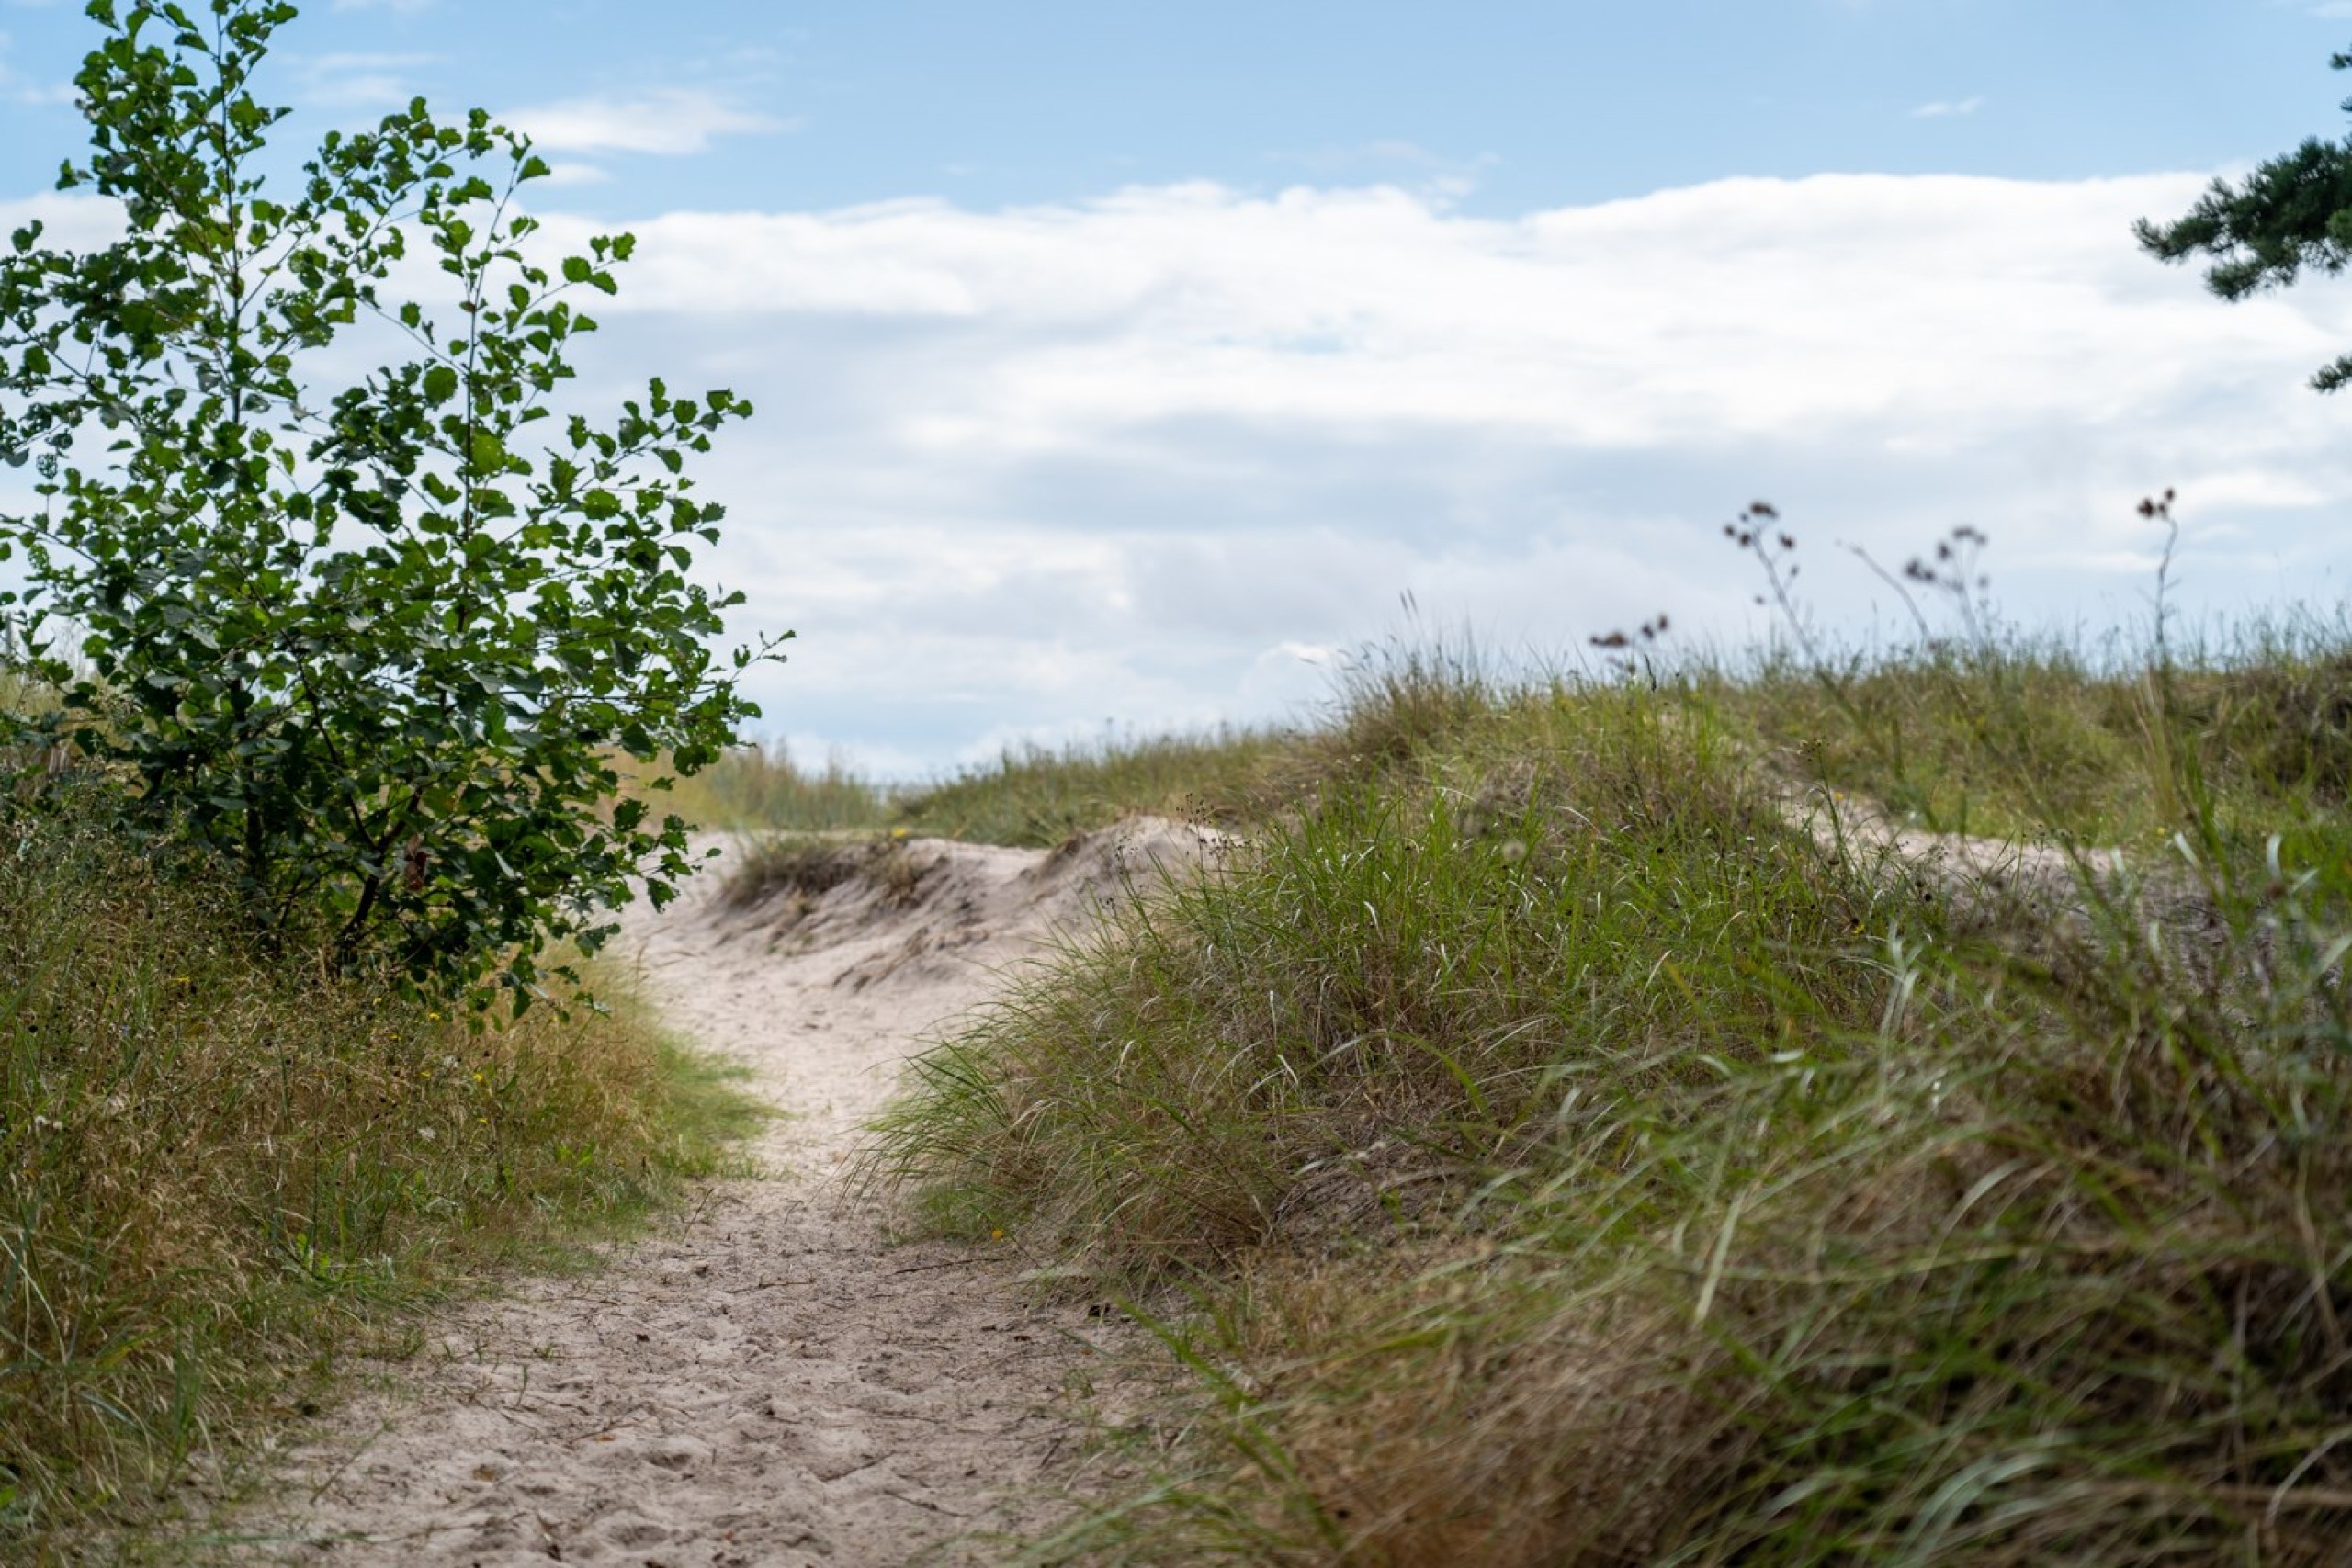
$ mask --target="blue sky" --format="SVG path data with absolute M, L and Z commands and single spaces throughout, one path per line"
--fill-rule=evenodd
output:
M 2352 87 L 2326 71 L 2326 53 L 2352 40 L 2352 6 L 2269 0 L 1644 0 L 1644 4 L 1464 0 L 833 0 L 823 5 L 711 0 L 324 0 L 285 36 L 287 97 L 341 118 L 422 91 L 438 104 L 514 109 L 570 102 L 627 108 L 638 138 L 710 139 L 701 157 L 583 149 L 614 179 L 596 204 L 632 214 L 650 199 L 699 206 L 829 207 L 922 194 L 984 207 L 1083 198 L 1116 186 L 1209 178 L 1241 188 L 1329 181 L 1462 179 L 1468 210 L 1507 212 L 1630 196 L 1737 175 L 1792 176 L 1823 172 L 1974 173 L 2045 179 L 2222 165 L 2261 155 L 2333 121 L 2332 106 Z M 75 136 L 70 105 L 22 101 L 68 80 L 91 32 L 74 0 L 0 0 L 11 103 L 0 108 L 0 189 L 38 189 Z
M 1753 495 L 1770 495 L 1821 551 L 1816 604 L 1840 626 L 1886 625 L 1883 591 L 1832 540 L 1897 560 L 1961 521 L 1986 529 L 2005 599 L 2024 617 L 2091 632 L 2143 614 L 2153 545 L 2130 503 L 2169 483 L 2183 490 L 2188 603 L 2218 613 L 2298 597 L 2331 605 L 2352 562 L 2352 401 L 2315 398 L 2301 380 L 2352 340 L 2352 282 L 2226 308 L 2133 251 L 2130 220 L 2178 211 L 2212 175 L 2346 126 L 2328 52 L 2352 45 L 2352 4 L 2137 0 L 1653 0 L 1642 6 L 1381 3 L 621 4 L 607 0 L 322 0 L 281 37 L 275 88 L 301 110 L 289 140 L 424 93 L 448 110 L 481 102 L 536 131 L 560 173 L 537 198 L 559 235 L 626 223 L 645 242 L 586 375 L 616 396 L 647 373 L 737 387 L 762 408 L 708 468 L 735 521 L 716 568 L 752 594 L 749 624 L 799 630 L 792 665 L 759 677 L 772 734 L 899 773 L 938 769 L 1019 740 L 1284 715 L 1322 689 L 1338 651 L 1394 628 L 1399 594 L 1507 648 L 1550 651 L 1665 609 L 1697 637 L 1736 642 L 1762 628 L 1714 525 Z M 64 83 L 91 34 L 75 4 L 0 0 L 0 210 L 96 221 L 40 196 L 80 137 Z

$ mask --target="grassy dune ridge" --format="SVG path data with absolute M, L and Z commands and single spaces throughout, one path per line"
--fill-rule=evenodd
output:
M 1287 741 L 1290 796 L 1257 815 L 1245 853 L 1066 953 L 970 1031 L 929 1052 L 877 1138 L 874 1164 L 949 1231 L 996 1232 L 1140 1303 L 1190 1371 L 1125 1443 L 1139 1479 L 1029 1560 L 1396 1563 L 2333 1562 L 2352 1529 L 2352 1012 L 2340 965 L 2352 939 L 2352 836 L 2344 820 L 2352 657 L 2318 634 L 2122 663 L 1992 635 L 1867 660 L 1669 666 L 1636 658 L 1598 675 L 1501 681 L 1462 656 L 1414 655 L 1364 666 L 1329 725 Z M 1982 885 L 1807 824 L 1840 797 L 1927 829 L 1995 831 L 2037 841 L 2056 874 Z M 2122 881 L 2066 874 L 2067 855 L 2102 842 L 2132 851 Z
M 890 829 L 1001 844 L 1044 848 L 1138 811 L 1238 821 L 1265 805 L 1295 773 L 1299 737 L 1283 730 L 1218 729 L 1103 742 L 1006 750 L 995 761 L 924 783 L 890 784 L 868 779 L 833 761 L 819 768 L 798 764 L 784 747 L 744 746 L 699 774 L 676 781 L 665 794 L 668 806 L 713 827 L 749 832 L 827 833 Z
M 566 1240 L 628 1223 L 686 1176 L 713 1169 L 750 1113 L 719 1072 L 652 1032 L 615 975 L 598 976 L 617 1013 L 537 1011 L 481 1034 L 380 983 L 326 976 L 308 955 L 272 955 L 246 945 L 227 900 L 85 826 L 68 792 L 0 815 L 0 1555 L 13 1562 L 126 1555 L 169 1517 L 169 1483 L 191 1472 L 232 1479 L 259 1436 L 324 1393 L 332 1374 L 415 1348 L 414 1330 L 398 1310 L 522 1260 L 552 1261 Z

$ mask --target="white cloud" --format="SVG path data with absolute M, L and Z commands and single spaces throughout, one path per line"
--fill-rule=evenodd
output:
M 1409 426 L 1615 448 L 1803 435 L 1831 422 L 1872 422 L 1949 443 L 1956 414 L 2011 423 L 2028 410 L 2079 407 L 2092 372 L 2107 395 L 2136 398 L 2147 383 L 2107 361 L 2159 327 L 2239 362 L 2264 346 L 2290 364 L 2317 347 L 2306 318 L 2325 289 L 2249 309 L 2188 308 L 2195 289 L 2139 256 L 2127 230 L 2135 214 L 2179 205 L 2197 186 L 2182 179 L 2041 186 L 1977 179 L 1830 176 L 1793 184 L 1749 179 L 1506 221 L 1460 216 L 1397 189 L 1290 192 L 1253 198 L 1205 185 L 1132 191 L 1089 206 L 976 214 L 934 202 L 906 202 L 826 214 L 676 214 L 640 226 L 644 257 L 616 310 L 724 318 L 729 336 L 794 338 L 820 321 L 890 322 L 893 336 L 923 335 L 979 384 L 926 378 L 899 394 L 898 437 L 936 455 L 1098 449 L 1105 438 L 1199 418 L 1370 434 Z
M 1974 115 L 1987 101 L 1980 95 L 1954 101 L 1936 101 L 1921 105 L 1910 111 L 1912 118 L 1962 118 Z
M 373 108 L 404 104 L 418 94 L 414 73 L 421 67 L 437 63 L 441 57 L 425 53 L 343 52 L 303 57 L 295 62 L 304 103 L 323 108 Z
M 942 758 L 1013 736 L 1268 713 L 1314 694 L 1323 678 L 1286 649 L 1343 646 L 1383 630 L 1406 588 L 1441 622 L 1466 618 L 1507 645 L 1561 649 L 1664 609 L 1696 634 L 1738 640 L 1757 630 L 1747 574 L 1714 526 L 1758 493 L 1781 503 L 1815 561 L 1804 582 L 1830 615 L 1865 625 L 1879 589 L 1826 546 L 1847 538 L 1896 563 L 1962 520 L 1991 532 L 1997 582 L 2023 612 L 2098 621 L 2137 613 L 2153 542 L 2132 502 L 2169 483 L 2183 489 L 2190 595 L 2221 605 L 2315 586 L 2346 554 L 2337 519 L 2352 498 L 2343 404 L 2305 390 L 2308 373 L 2352 342 L 2352 293 L 2320 283 L 2231 308 L 2137 252 L 2130 221 L 2185 209 L 2202 175 L 2058 184 L 1868 176 L 1737 181 L 1498 221 L 1392 187 L 1247 195 L 1205 184 L 1125 191 L 1090 204 L 978 212 L 918 200 L 822 213 L 673 214 L 639 224 L 639 257 L 606 316 L 605 362 L 749 393 L 763 412 L 715 457 L 711 488 L 736 503 L 723 569 L 752 592 L 754 622 L 799 628 L 792 667 L 760 682 L 778 728 L 892 757 Z
M 715 138 L 728 134 L 778 132 L 795 129 L 795 122 L 735 107 L 712 93 L 675 87 L 622 98 L 579 98 L 517 109 L 504 117 L 508 122 L 528 132 L 543 152 L 628 152 L 677 155 L 704 152 Z
M 10 232 L 34 220 L 43 224 L 42 245 L 71 250 L 85 250 L 107 243 L 121 232 L 121 209 L 112 201 L 85 196 L 49 193 L 17 201 L 0 200 L 0 231 Z
M 606 183 L 611 177 L 608 171 L 597 165 L 580 162 L 558 162 L 550 164 L 545 183 L 548 188 L 595 186 Z

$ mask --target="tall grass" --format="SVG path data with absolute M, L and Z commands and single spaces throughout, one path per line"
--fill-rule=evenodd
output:
M 924 1057 L 875 1156 L 944 1226 L 990 1229 L 1135 1296 L 1192 1374 L 1138 1445 L 1131 1491 L 1027 1551 L 1033 1561 L 1324 1563 L 2340 1562 L 2352 1531 L 2352 1029 L 2334 650 L 2108 669 L 1994 637 L 1848 666 L 1668 671 L 1509 688 L 1442 660 L 1362 688 L 1338 730 L 1396 739 L 1328 747 L 1348 763 L 1235 861 L 1070 949 L 992 1016 Z M 2035 898 L 1815 836 L 1795 814 L 1792 778 L 1884 795 L 1929 824 L 2084 839 L 2108 829 L 2144 847 L 2133 875 Z
M 69 795 L 51 795 L 43 808 L 0 811 L 0 1557 L 105 1556 L 158 1519 L 168 1483 L 194 1455 L 232 1462 L 274 1412 L 313 1396 L 346 1347 L 380 1334 L 393 1308 L 590 1225 L 624 1222 L 684 1176 L 714 1168 L 722 1139 L 749 1114 L 724 1082 L 628 1016 L 535 1011 L 512 1026 L 478 1034 L 385 987 L 247 948 L 225 894 L 162 878 L 147 861 L 77 822 Z
M 2278 626 L 2256 627 L 2162 673 L 2153 663 L 2123 664 L 2052 637 L 1903 648 L 1869 660 L 1848 654 L 1829 671 L 1783 654 L 1755 670 L 1704 669 L 1690 672 L 1755 741 L 1778 750 L 1785 773 L 1877 799 L 1928 829 L 2029 837 L 2062 835 L 2081 842 L 2148 846 L 2165 840 L 2203 808 L 2216 826 L 2256 838 L 2338 815 L 2352 791 L 2352 643 L 2323 641 L 2313 626 L 2283 633 Z
M 1292 738 L 1281 731 L 1222 729 L 1007 750 L 993 763 L 971 766 L 941 783 L 910 790 L 901 798 L 896 820 L 910 830 L 992 843 L 1045 847 L 1140 812 L 1205 820 L 1238 820 L 1261 808 L 1292 749 Z
M 768 829 L 810 832 L 831 832 L 871 829 L 888 821 L 895 803 L 892 788 L 859 773 L 836 757 L 813 769 L 796 762 L 787 748 L 779 744 L 741 746 L 694 776 L 678 779 L 654 802 L 661 809 L 676 811 L 699 826 L 727 830 Z
M 966 1034 L 918 1061 L 916 1099 L 885 1124 L 879 1156 L 902 1179 L 939 1177 L 973 1229 L 1019 1225 L 1037 1244 L 1145 1272 L 1217 1260 L 1318 1214 L 1318 1194 L 1513 1162 L 1566 1102 L 1616 1095 L 1625 1084 L 1682 1081 L 1764 1042 L 1798 1042 L 1857 1027 L 1874 1003 L 1874 966 L 1843 947 L 1887 919 L 1925 919 L 1906 890 L 1832 868 L 1736 762 L 1702 709 L 1668 712 L 1632 691 L 1549 701 L 1514 716 L 1531 766 L 1434 792 L 1341 784 L 1302 818 L 1268 827 L 1246 869 L 1129 908 L 1114 940 L 1079 947 Z
M 1250 817 L 1278 797 L 1295 773 L 1298 737 L 1287 731 L 1226 728 L 1201 732 L 1128 737 L 1005 750 L 991 762 L 970 765 L 927 784 L 899 784 L 864 775 L 836 759 L 815 770 L 798 764 L 783 746 L 739 748 L 703 772 L 656 793 L 630 779 L 624 786 L 705 828 L 750 832 L 855 834 L 891 829 L 996 844 L 1045 847 L 1140 812 L 1231 822 Z

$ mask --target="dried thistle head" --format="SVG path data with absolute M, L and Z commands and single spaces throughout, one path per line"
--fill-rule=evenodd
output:
M 1595 648 L 1610 650 L 1624 650 L 1634 646 L 1637 640 L 1642 643 L 1654 643 L 1670 629 L 1670 616 L 1662 611 L 1654 617 L 1640 624 L 1632 635 L 1619 629 L 1589 637 L 1589 643 Z

